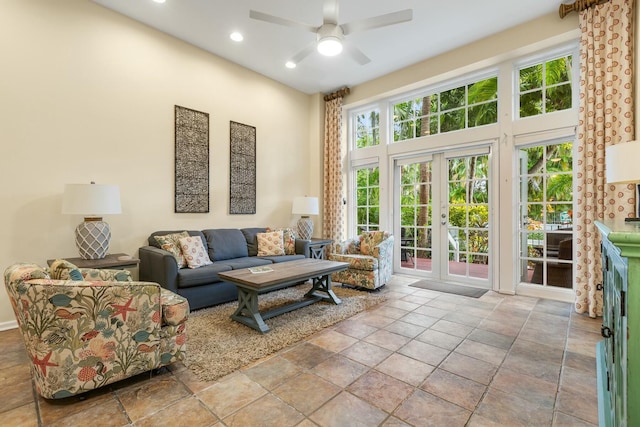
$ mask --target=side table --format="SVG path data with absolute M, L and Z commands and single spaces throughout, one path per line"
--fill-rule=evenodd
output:
M 308 246 L 309 252 L 308 257 L 314 259 L 325 259 L 325 248 L 333 242 L 333 240 L 329 239 L 311 238 Z
M 107 269 L 118 269 L 130 271 L 134 280 L 137 280 L 137 269 L 140 261 L 138 258 L 130 257 L 126 259 L 120 259 L 118 258 L 130 256 L 128 254 L 122 253 L 118 253 L 114 254 L 109 254 L 101 259 L 84 259 L 79 257 L 67 258 L 61 258 L 70 262 L 80 268 Z M 46 260 L 49 266 L 53 263 L 54 259 Z

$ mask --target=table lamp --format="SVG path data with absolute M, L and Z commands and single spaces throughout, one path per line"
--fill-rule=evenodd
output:
M 108 252 L 111 235 L 109 225 L 102 220 L 102 215 L 121 213 L 121 205 L 119 187 L 114 185 L 100 185 L 93 182 L 89 184 L 66 184 L 63 197 L 62 214 L 69 214 L 84 215 L 84 221 L 78 225 L 75 231 L 75 242 L 80 254 L 83 259 L 103 259 Z
M 636 141 L 628 141 L 630 142 L 621 143 L 607 147 L 605 151 L 605 160 L 606 182 L 609 184 L 626 184 L 631 183 L 635 184 L 635 195 L 636 201 L 635 212 L 636 218 L 625 218 L 625 221 L 640 221 L 638 217 L 640 214 L 640 198 L 638 182 L 640 182 L 640 142 Z
M 310 240 L 313 234 L 313 222 L 309 217 L 309 215 L 318 215 L 319 211 L 318 197 L 297 197 L 293 199 L 292 214 L 297 215 L 301 215 L 301 217 L 298 221 L 297 225 L 298 229 L 298 237 L 302 240 Z

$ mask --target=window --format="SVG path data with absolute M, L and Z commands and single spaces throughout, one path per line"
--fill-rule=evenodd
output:
M 356 170 L 356 191 L 357 235 L 364 231 L 371 231 L 378 230 L 380 222 L 379 213 L 380 209 L 379 190 L 379 168 L 377 166 L 361 168 Z
M 573 193 L 572 142 L 543 145 L 520 149 L 520 210 L 522 218 L 520 226 L 520 235 L 521 281 L 542 285 L 570 288 L 573 286 L 572 271 L 572 242 Z
M 572 54 L 562 57 L 542 62 L 519 69 L 519 82 L 517 94 L 519 101 L 519 117 L 523 118 L 572 108 L 572 87 L 571 83 L 572 69 Z
M 366 112 L 355 115 L 355 142 L 356 148 L 361 148 L 379 145 L 380 144 L 379 123 L 379 109 L 374 109 Z
M 437 93 L 432 94 L 399 103 L 393 105 L 394 142 L 412 139 L 417 137 L 442 133 L 490 124 L 497 123 L 497 76 Z

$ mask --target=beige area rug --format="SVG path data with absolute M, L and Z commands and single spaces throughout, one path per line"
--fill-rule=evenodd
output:
M 345 319 L 386 300 L 386 296 L 337 286 L 332 289 L 343 302 L 339 305 L 322 301 L 264 321 L 271 328 L 268 333 L 262 334 L 257 331 L 231 319 L 230 315 L 237 309 L 237 301 L 192 312 L 187 325 L 187 354 L 185 365 L 195 373 L 200 380 L 207 381 L 214 380 L 299 341 L 326 327 Z M 273 292 L 259 296 L 259 306 L 262 311 L 300 299 L 310 288 L 309 283 Z

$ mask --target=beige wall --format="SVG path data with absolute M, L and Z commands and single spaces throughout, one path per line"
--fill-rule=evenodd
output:
M 537 45 L 548 46 L 550 40 L 565 41 L 578 36 L 578 15 L 574 13 L 561 20 L 555 12 L 542 17 L 438 56 L 418 63 L 382 77 L 351 88 L 351 93 L 345 97 L 345 104 L 356 105 L 366 100 L 369 102 L 375 98 L 408 91 L 414 88 L 419 88 L 434 81 L 441 81 L 486 67 L 492 66 L 516 56 L 531 52 Z
M 17 261 L 31 261 L 41 264 L 54 257 L 78 256 L 73 241 L 73 231 L 82 218 L 60 214 L 64 183 L 99 183 L 120 185 L 123 213 L 106 217 L 112 229 L 111 252 L 135 253 L 152 230 L 166 229 L 288 225 L 297 221 L 290 213 L 293 196 L 318 193 L 320 164 L 317 97 L 306 95 L 123 17 L 86 0 L 3 0 L 0 16 L 0 156 L 2 163 L 0 170 L 0 237 L 0 270 Z M 174 104 L 210 113 L 210 212 L 206 214 L 175 214 L 173 198 L 174 174 Z M 229 120 L 257 127 L 257 213 L 253 215 L 228 215 Z M 14 319 L 5 291 L 0 291 L 0 330 Z

